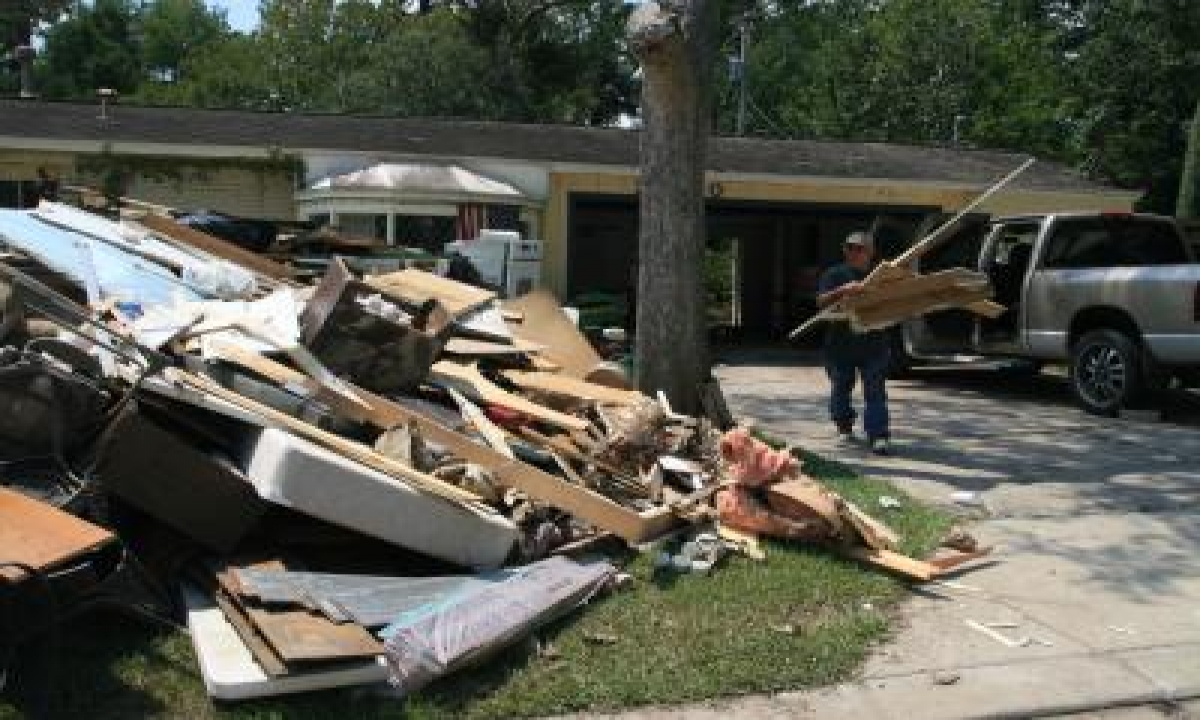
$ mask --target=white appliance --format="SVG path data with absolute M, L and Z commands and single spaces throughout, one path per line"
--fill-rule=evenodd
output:
M 542 245 L 540 241 L 522 239 L 518 232 L 512 231 L 484 229 L 476 240 L 449 243 L 445 246 L 446 252 L 456 252 L 468 258 L 480 273 L 484 281 L 499 289 L 502 295 L 510 298 L 527 293 L 540 285 L 540 267 L 542 256 Z

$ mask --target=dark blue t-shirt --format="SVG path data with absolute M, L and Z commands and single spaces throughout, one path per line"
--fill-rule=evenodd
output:
M 826 356 L 832 360 L 861 361 L 877 357 L 887 352 L 888 346 L 886 334 L 881 330 L 858 333 L 851 329 L 847 320 L 834 320 L 826 323 L 824 340 Z M 864 280 L 868 274 L 846 263 L 842 263 L 831 267 L 822 274 L 818 283 L 818 293 L 823 294 L 848 283 Z

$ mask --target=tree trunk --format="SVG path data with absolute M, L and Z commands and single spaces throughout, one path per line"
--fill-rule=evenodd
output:
M 1199 101 L 1192 119 L 1181 178 L 1175 215 L 1181 219 L 1195 219 L 1200 218 L 1200 103 Z
M 699 407 L 698 386 L 709 374 L 703 289 L 704 221 L 704 174 L 706 151 L 711 38 L 717 0 L 657 0 L 644 3 L 632 12 L 627 27 L 627 38 L 642 67 L 642 110 L 638 277 L 635 351 L 637 387 L 650 394 L 662 389 L 679 412 L 696 413 Z

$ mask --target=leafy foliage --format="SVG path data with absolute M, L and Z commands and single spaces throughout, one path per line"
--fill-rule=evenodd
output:
M 732 73 L 716 73 L 712 124 L 719 133 L 736 131 L 740 96 L 744 90 L 746 129 L 749 134 L 1013 149 L 1071 162 L 1095 179 L 1147 192 L 1144 208 L 1169 213 L 1177 200 L 1188 126 L 1200 94 L 1200 4 L 1189 0 L 897 0 L 724 0 L 720 54 L 736 57 L 744 28 L 747 52 L 743 88 Z M 49 22 L 37 80 L 43 96 L 53 99 L 90 99 L 98 87 L 111 87 L 138 102 L 251 109 L 463 117 L 517 121 L 607 124 L 637 109 L 637 67 L 623 44 L 627 4 L 601 0 L 262 0 L 259 29 L 247 35 L 231 31 L 223 15 L 200 0 L 13 0 L 0 7 L 0 52 L 7 52 L 41 22 Z M 0 92 L 16 89 L 11 59 L 0 73 Z

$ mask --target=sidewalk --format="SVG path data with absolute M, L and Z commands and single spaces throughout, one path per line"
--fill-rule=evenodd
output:
M 771 433 L 868 474 L 885 477 L 917 498 L 977 516 L 971 531 L 984 543 L 997 545 L 995 563 L 965 571 L 949 582 L 917 587 L 902 608 L 896 637 L 879 648 L 857 681 L 824 690 L 716 702 L 694 707 L 637 711 L 619 716 L 627 720 L 658 718 L 915 718 L 1020 717 L 1073 713 L 1142 704 L 1112 717 L 1175 717 L 1176 702 L 1200 696 L 1200 423 L 1186 413 L 1182 422 L 1136 422 L 1088 417 L 1071 407 L 1059 380 L 1005 378 L 992 373 L 952 371 L 891 384 L 895 457 L 880 458 L 863 449 L 839 450 L 824 411 L 826 381 L 819 367 L 790 358 L 772 363 L 754 359 L 717 368 L 732 411 Z M 979 505 L 965 508 L 952 502 L 951 492 L 976 492 Z M 969 620 L 992 630 L 996 635 L 971 627 Z

